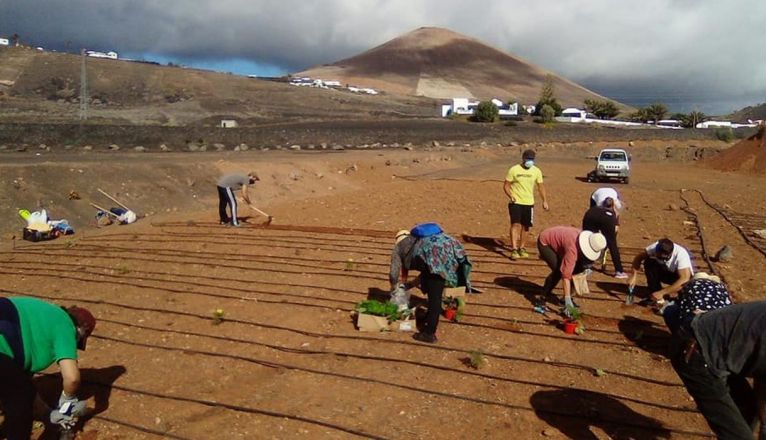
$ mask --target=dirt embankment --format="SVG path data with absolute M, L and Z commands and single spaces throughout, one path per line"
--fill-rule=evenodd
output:
M 762 174 L 766 174 L 766 126 L 761 126 L 759 132 L 747 139 L 740 142 L 718 155 L 705 161 L 704 164 L 711 168 L 726 171 L 738 171 Z

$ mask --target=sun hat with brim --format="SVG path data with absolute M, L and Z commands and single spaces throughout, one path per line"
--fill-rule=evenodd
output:
M 599 259 L 607 244 L 604 235 L 600 233 L 594 233 L 590 231 L 582 231 L 578 237 L 578 244 L 583 255 L 590 261 L 595 261 Z
M 96 325 L 96 319 L 87 309 L 76 306 L 72 306 L 65 309 L 73 320 L 77 328 L 81 333 L 81 334 L 77 342 L 77 348 L 85 351 L 87 339 L 92 333 Z
M 401 230 L 396 233 L 395 238 L 397 244 L 405 238 L 410 235 L 410 231 L 408 230 Z
M 721 283 L 721 279 L 717 276 L 715 275 L 711 275 L 705 272 L 698 272 L 694 274 L 693 278 L 694 280 L 703 279 L 712 281 L 716 283 Z

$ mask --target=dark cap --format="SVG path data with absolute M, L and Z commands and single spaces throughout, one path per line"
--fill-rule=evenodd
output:
M 534 150 L 528 149 L 529 150 L 525 150 L 522 155 L 522 159 L 527 160 L 534 160 L 536 156 L 536 154 Z
M 77 348 L 85 351 L 87 339 L 92 333 L 96 325 L 96 319 L 87 309 L 76 306 L 72 306 L 65 309 L 73 320 L 77 328 Z

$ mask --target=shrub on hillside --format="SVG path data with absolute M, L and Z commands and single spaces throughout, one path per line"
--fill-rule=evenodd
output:
M 720 128 L 715 131 L 715 135 L 717 139 L 729 143 L 727 142 L 732 142 L 735 138 L 734 132 L 731 128 L 727 127 L 728 128 Z
M 540 110 L 540 115 L 543 123 L 548 123 L 553 122 L 556 115 L 556 112 L 554 108 L 547 104 L 542 106 Z
M 496 105 L 490 101 L 481 101 L 478 105 L 474 114 L 473 120 L 476 122 L 493 122 L 497 119 L 499 115 L 499 111 Z

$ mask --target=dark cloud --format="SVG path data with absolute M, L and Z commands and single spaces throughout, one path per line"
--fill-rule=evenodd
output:
M 280 66 L 286 71 L 297 71 L 312 65 L 332 62 L 358 53 L 420 26 L 441 26 L 469 35 L 602 92 L 609 90 L 611 95 L 684 96 L 715 102 L 734 101 L 744 105 L 766 100 L 766 56 L 762 55 L 766 29 L 761 20 L 766 16 L 766 3 L 761 0 L 741 0 L 729 2 L 678 0 L 648 0 L 640 2 L 616 2 L 608 0 L 530 2 L 526 1 L 488 0 L 480 3 L 451 0 L 330 0 L 310 2 L 295 0 L 136 0 L 114 1 L 92 0 L 0 0 L 0 34 L 9 35 L 16 32 L 32 44 L 59 49 L 85 47 L 129 53 L 152 53 L 189 60 L 248 59 L 261 64 Z

